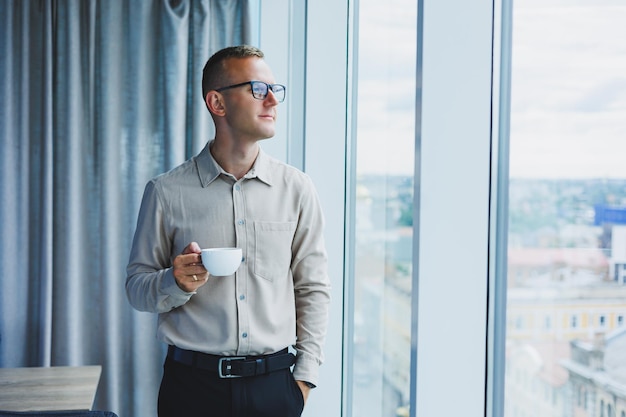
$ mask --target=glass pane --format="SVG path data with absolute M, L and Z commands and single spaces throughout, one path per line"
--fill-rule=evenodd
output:
M 506 417 L 615 417 L 626 414 L 626 393 L 624 389 L 626 362 L 626 191 L 626 5 L 623 0 L 519 0 L 514 2 L 510 163 L 505 409 Z
M 353 348 L 350 354 L 352 372 L 348 383 L 351 390 L 351 415 L 355 417 L 392 417 L 408 415 L 410 380 L 410 340 L 412 253 L 412 223 L 415 122 L 415 81 L 417 4 L 412 0 L 395 0 L 388 2 L 365 0 L 359 2 L 358 21 L 358 56 L 356 147 L 355 234 L 353 238 L 354 262 L 352 269 L 354 308 L 354 333 Z

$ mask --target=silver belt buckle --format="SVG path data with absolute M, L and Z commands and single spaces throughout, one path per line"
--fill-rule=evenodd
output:
M 232 368 L 229 362 L 236 361 L 243 361 L 247 359 L 244 357 L 221 357 L 218 362 L 218 374 L 220 378 L 238 378 L 242 376 L 238 375 L 231 375 L 230 372 Z M 226 361 L 226 374 L 223 370 L 223 365 Z

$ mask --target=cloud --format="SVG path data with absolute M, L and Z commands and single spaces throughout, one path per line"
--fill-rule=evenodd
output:
M 606 0 L 598 2 L 553 0 L 548 2 L 526 1 L 516 3 L 514 16 L 510 171 L 512 176 L 572 178 L 591 177 L 626 177 L 626 165 L 621 157 L 626 151 L 626 62 L 626 24 L 626 7 L 620 2 Z
M 580 178 L 599 177 L 626 178 L 626 167 L 622 155 L 626 153 L 626 31 L 626 3 L 622 0 L 519 0 L 514 3 L 510 159 L 511 177 Z M 357 146 L 359 169 L 382 171 L 391 170 L 409 175 L 413 171 L 415 83 L 416 9 L 414 2 L 395 0 L 390 2 L 361 2 L 360 7 L 360 24 L 358 59 L 358 113 Z

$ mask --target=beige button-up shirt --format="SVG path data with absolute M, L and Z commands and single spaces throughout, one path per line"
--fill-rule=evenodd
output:
M 224 171 L 213 158 L 207 145 L 199 154 L 176 168 L 151 180 L 145 189 L 127 271 L 126 289 L 130 303 L 138 310 L 159 313 L 157 336 L 163 342 L 185 349 L 220 355 L 255 355 L 275 352 L 289 346 L 295 346 L 297 356 L 294 378 L 317 384 L 319 366 L 323 359 L 322 348 L 327 328 L 330 287 L 327 271 L 327 256 L 323 239 L 323 217 L 317 194 L 309 177 L 300 171 L 260 152 L 251 170 L 239 180 Z M 201 248 L 222 247 L 240 247 L 243 252 L 243 262 L 235 274 L 227 277 L 209 277 L 208 282 L 194 293 L 186 293 L 177 286 L 172 271 L 172 261 L 192 241 L 198 242 Z

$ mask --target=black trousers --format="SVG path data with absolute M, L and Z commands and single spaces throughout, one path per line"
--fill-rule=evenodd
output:
M 269 374 L 251 377 L 221 379 L 217 373 L 188 366 L 167 358 L 164 365 L 164 373 L 159 393 L 158 417 L 301 417 L 304 405 L 303 396 L 289 368 L 273 372 Z

